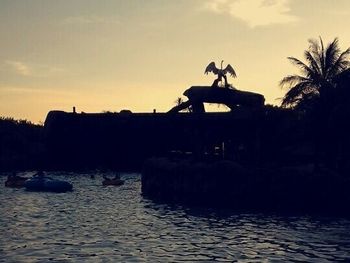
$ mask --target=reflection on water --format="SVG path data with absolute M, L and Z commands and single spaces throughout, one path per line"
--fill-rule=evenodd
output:
M 124 185 L 119 187 L 101 187 L 102 176 L 98 175 L 92 180 L 89 174 L 61 174 L 57 172 L 51 176 L 58 178 L 63 178 L 73 183 L 74 192 L 60 194 L 27 192 L 22 189 L 4 188 L 5 177 L 0 177 L 0 261 L 13 262 L 94 262 L 98 261 L 147 262 L 208 261 L 269 262 L 291 261 L 308 262 L 332 262 L 350 259 L 350 220 L 337 218 L 323 218 L 303 216 L 288 217 L 284 216 L 257 214 L 239 214 L 228 211 L 217 211 L 205 209 L 192 209 L 155 203 L 140 196 L 140 177 L 136 174 L 123 174 L 121 178 L 126 180 Z

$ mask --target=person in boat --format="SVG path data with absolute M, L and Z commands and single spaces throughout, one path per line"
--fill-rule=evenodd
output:
M 119 173 L 116 173 L 114 178 L 109 178 L 105 176 L 103 176 L 104 180 L 102 183 L 102 185 L 106 186 L 109 185 L 113 185 L 118 186 L 124 184 L 124 181 L 120 179 L 120 177 Z
M 112 180 L 120 180 L 120 174 L 118 173 L 116 173 L 114 179 Z
M 24 183 L 27 179 L 28 178 L 22 177 L 17 175 L 16 172 L 12 172 L 7 176 L 7 180 L 5 182 L 5 186 L 8 187 L 22 187 Z
M 44 172 L 40 170 L 35 174 L 34 175 L 33 177 L 38 177 L 36 178 L 43 179 L 44 177 Z
M 105 175 L 102 176 L 104 180 L 108 181 L 112 180 L 109 178 Z
M 118 180 L 120 180 L 120 174 L 118 173 L 116 173 L 115 177 L 113 179 L 109 178 L 105 175 L 103 175 L 103 179 L 107 181 Z
M 20 179 L 23 177 L 18 176 L 16 172 L 12 172 L 12 173 L 8 175 L 7 180 L 10 181 L 15 181 Z
M 7 178 L 8 182 L 9 181 L 15 180 L 14 179 L 16 175 L 16 172 L 13 172 L 9 174 Z

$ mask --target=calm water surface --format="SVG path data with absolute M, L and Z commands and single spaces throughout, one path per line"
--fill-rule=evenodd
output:
M 96 179 L 91 179 L 89 174 L 67 174 L 56 172 L 49 176 L 66 180 L 74 184 L 74 191 L 64 194 L 27 192 L 22 189 L 4 188 L 5 177 L 0 175 L 0 262 L 183 262 L 210 262 L 214 261 L 229 262 L 350 262 L 350 220 L 341 218 L 333 218 L 302 216 L 285 216 L 257 214 L 240 214 L 228 211 L 218 211 L 157 204 L 140 196 L 140 174 L 122 174 L 125 184 L 119 187 L 101 187 L 101 174 L 96 174 Z

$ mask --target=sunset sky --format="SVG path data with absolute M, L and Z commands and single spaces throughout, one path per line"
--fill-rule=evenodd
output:
M 38 0 L 0 0 L 0 116 L 28 119 L 34 122 L 44 121 L 48 111 L 53 109 L 71 111 L 74 105 L 78 111 L 90 112 L 117 111 L 128 109 L 134 112 L 150 112 L 155 109 L 160 112 L 168 111 L 184 90 L 193 85 L 210 85 L 216 77 L 202 74 L 208 63 L 214 60 L 217 64 L 224 60 L 235 68 L 238 78 L 229 80 L 236 88 L 261 93 L 265 96 L 267 103 L 280 104 L 279 98 L 286 92 L 277 85 L 286 74 L 297 73 L 297 69 L 288 62 L 287 56 L 302 58 L 303 52 L 308 46 L 308 39 L 322 37 L 326 44 L 338 36 L 342 50 L 350 46 L 350 0 L 146 0 L 62 0 L 58 1 Z

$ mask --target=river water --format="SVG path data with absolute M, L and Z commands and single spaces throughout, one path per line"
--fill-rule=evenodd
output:
M 350 220 L 343 218 L 321 217 L 303 215 L 289 216 L 274 214 L 244 214 L 231 211 L 173 206 L 155 203 L 142 197 L 140 193 L 141 183 L 139 174 L 121 174 L 126 184 L 118 187 L 103 187 L 101 174 L 94 173 L 80 174 L 55 172 L 49 175 L 55 178 L 64 179 L 74 184 L 74 191 L 67 193 L 28 192 L 23 189 L 4 188 L 5 175 L 0 177 L 0 262 L 184 262 L 282 262 L 350 262 Z M 96 174 L 95 179 L 90 178 L 90 174 Z

